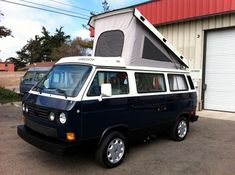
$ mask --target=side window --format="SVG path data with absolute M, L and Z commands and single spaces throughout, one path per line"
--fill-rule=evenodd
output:
M 165 50 L 164 48 L 160 49 L 159 50 L 159 46 L 158 46 L 153 43 L 146 37 L 145 36 L 144 42 L 144 46 L 143 51 L 142 58 L 147 59 L 159 61 L 171 62 L 169 58 L 169 53 L 166 51 L 162 51 Z
M 32 81 L 34 76 L 34 72 L 29 71 L 24 75 L 23 79 L 27 81 Z
M 124 34 L 122 31 L 118 30 L 114 30 L 110 31 L 106 31 L 102 33 L 99 37 L 97 41 L 97 43 L 95 51 L 95 56 L 110 57 L 117 57 L 122 55 L 122 53 L 124 42 Z
M 36 72 L 34 79 L 36 81 L 40 81 L 46 74 L 46 72 Z
M 98 72 L 97 72 L 90 87 L 88 91 L 87 96 L 100 96 L 101 92 L 101 85 L 105 83 L 110 83 L 112 87 L 112 95 L 116 95 L 127 94 L 129 93 L 129 90 L 128 77 L 126 72 L 112 72 L 100 71 Z
M 140 93 L 144 93 L 161 92 L 165 92 L 166 90 L 164 78 L 164 75 L 162 74 L 143 73 L 142 73 L 135 73 L 136 84 L 137 88 L 137 92 Z
M 191 78 L 192 77 L 188 75 L 187 78 L 191 89 L 195 89 L 194 84 Z
M 188 88 L 185 77 L 184 75 L 174 74 L 168 74 L 169 85 L 170 87 L 170 91 L 184 91 L 188 90 Z

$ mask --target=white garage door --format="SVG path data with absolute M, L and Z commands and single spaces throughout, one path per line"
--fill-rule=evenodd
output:
M 205 82 L 207 85 L 204 98 L 204 108 L 206 109 L 226 111 L 235 112 L 235 29 L 220 30 L 208 32 L 207 36 L 206 61 Z

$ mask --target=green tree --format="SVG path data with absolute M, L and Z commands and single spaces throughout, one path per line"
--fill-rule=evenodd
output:
M 9 36 L 13 36 L 11 35 L 12 31 L 11 30 L 3 26 L 0 26 L 0 38 Z M 0 16 L 4 16 L 4 14 L 0 12 Z
M 17 52 L 19 59 L 19 60 L 23 60 L 27 63 L 31 63 L 45 61 L 56 61 L 56 58 L 52 57 L 52 55 L 51 55 L 53 50 L 60 47 L 64 44 L 70 41 L 70 36 L 65 34 L 62 30 L 64 28 L 60 27 L 59 29 L 56 29 L 56 31 L 54 35 L 50 35 L 49 31 L 47 31 L 45 27 L 42 27 L 42 36 L 35 35 L 35 37 L 34 39 L 30 39 L 24 47 L 19 51 L 17 51 Z
M 19 51 L 17 51 L 18 58 L 9 58 L 8 61 L 15 63 L 16 70 L 17 69 L 23 67 L 27 64 L 29 63 L 31 64 L 35 62 L 48 61 L 58 61 L 60 58 L 68 56 L 78 56 L 89 55 L 89 54 L 88 50 L 92 49 L 93 45 L 93 41 L 88 39 L 83 40 L 79 37 L 76 38 L 72 40 L 70 40 L 70 36 L 65 34 L 62 29 L 64 29 L 61 27 L 55 31 L 54 35 L 52 35 L 47 31 L 45 27 L 42 27 L 42 36 L 37 35 L 36 34 L 34 38 L 29 40 L 25 46 Z
M 79 37 L 76 38 L 69 42 L 65 43 L 60 47 L 59 48 L 55 48 L 52 53 L 52 57 L 58 60 L 59 59 L 63 57 L 74 56 L 85 56 L 89 55 L 89 49 L 92 49 L 93 45 L 93 40 L 85 39 L 83 39 Z

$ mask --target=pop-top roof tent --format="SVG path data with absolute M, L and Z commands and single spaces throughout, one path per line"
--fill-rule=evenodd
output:
M 116 10 L 109 12 L 94 16 L 89 20 L 89 25 L 95 28 L 94 49 L 93 56 L 102 57 L 110 57 L 111 60 L 114 57 L 123 57 L 126 66 L 139 66 L 159 68 L 178 69 L 184 69 L 188 68 L 187 61 L 161 34 L 137 9 L 133 8 L 127 8 L 125 9 Z

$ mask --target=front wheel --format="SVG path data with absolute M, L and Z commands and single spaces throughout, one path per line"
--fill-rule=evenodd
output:
M 171 138 L 177 141 L 181 141 L 185 139 L 187 135 L 189 127 L 189 123 L 187 119 L 184 117 L 180 117 L 175 124 L 171 131 Z
M 123 134 L 119 132 L 112 132 L 104 138 L 104 139 L 100 145 L 96 152 L 96 157 L 99 162 L 105 166 L 109 168 L 112 168 L 117 166 L 120 165 L 123 160 L 125 156 L 127 147 L 126 140 Z

